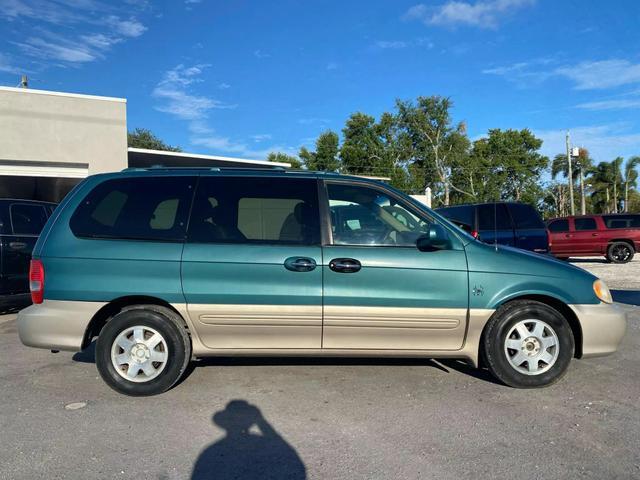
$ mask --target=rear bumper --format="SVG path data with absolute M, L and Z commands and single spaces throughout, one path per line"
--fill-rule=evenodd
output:
M 615 352 L 621 342 L 626 330 L 626 313 L 620 306 L 602 303 L 591 305 L 570 305 L 570 307 L 576 314 L 581 326 L 582 332 L 582 357 L 585 358 L 606 355 Z
M 45 300 L 42 304 L 34 304 L 18 313 L 18 329 L 20 340 L 24 345 L 39 348 L 74 351 L 80 351 L 88 325 L 95 314 L 106 303 L 98 302 L 90 302 Z

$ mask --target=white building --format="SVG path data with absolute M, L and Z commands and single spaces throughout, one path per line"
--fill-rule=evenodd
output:
M 204 166 L 231 166 L 259 168 L 270 168 L 276 166 L 289 167 L 289 164 L 206 155 L 127 148 L 126 99 L 17 88 L 0 87 L 0 198 L 25 198 L 59 202 L 75 184 L 88 175 L 121 170 L 128 167 L 177 166 L 191 167 Z

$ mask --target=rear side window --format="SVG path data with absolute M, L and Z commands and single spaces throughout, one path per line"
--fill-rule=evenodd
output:
M 82 202 L 72 216 L 70 223 L 71 230 L 77 237 L 145 240 L 152 241 L 184 241 L 187 219 L 196 179 L 189 177 L 140 177 L 107 180 L 94 188 Z
M 44 207 L 40 205 L 18 204 L 12 204 L 10 207 L 10 214 L 13 232 L 14 235 L 39 235 L 48 218 L 47 213 Z
M 311 179 L 293 179 L 265 177 L 202 177 L 199 182 L 189 226 L 188 241 L 196 243 L 282 244 L 296 244 L 311 245 L 320 243 L 320 229 L 317 190 L 317 182 Z
M 514 203 L 509 205 L 509 209 L 517 229 L 545 229 L 545 226 L 538 212 L 530 205 Z
M 505 204 L 498 203 L 496 204 L 485 204 L 477 206 L 478 212 L 478 220 L 479 230 L 507 230 L 512 229 L 512 224 Z
M 640 215 L 606 215 L 602 217 L 607 228 L 613 229 L 640 228 Z
M 568 220 L 564 219 L 560 219 L 562 220 L 556 220 L 551 222 L 548 226 L 549 231 L 554 232 L 565 232 L 569 231 L 569 225 Z
M 596 222 L 594 218 L 574 218 L 574 226 L 576 231 L 594 230 L 598 229 L 597 228 Z

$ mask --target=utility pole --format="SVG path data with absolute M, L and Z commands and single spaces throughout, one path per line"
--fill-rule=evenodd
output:
M 568 167 L 568 177 L 569 189 L 570 209 L 570 213 L 573 217 L 575 215 L 574 200 L 573 188 L 572 167 L 571 157 L 570 142 L 570 135 L 568 130 L 566 136 L 566 148 Z

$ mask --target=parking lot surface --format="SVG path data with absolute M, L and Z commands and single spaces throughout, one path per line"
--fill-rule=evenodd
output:
M 640 373 L 640 308 L 632 306 L 640 291 L 640 261 L 614 266 L 595 259 L 575 263 L 603 277 L 615 291 L 625 292 L 629 311 L 629 329 L 619 352 L 611 357 L 574 361 L 564 379 L 549 389 L 517 390 L 495 383 L 487 372 L 470 369 L 460 362 L 401 359 L 209 359 L 200 363 L 181 384 L 159 397 L 131 398 L 114 393 L 98 377 L 91 353 L 51 353 L 22 346 L 18 339 L 14 314 L 0 318 L 0 479 L 58 478 L 215 479 L 236 478 L 404 478 L 470 478 L 640 478 Z

